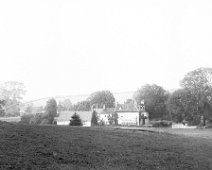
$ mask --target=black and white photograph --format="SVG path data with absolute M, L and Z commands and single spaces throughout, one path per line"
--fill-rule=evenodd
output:
M 106 0 L 0 0 L 0 146 L 0 170 L 212 170 L 212 0 Z

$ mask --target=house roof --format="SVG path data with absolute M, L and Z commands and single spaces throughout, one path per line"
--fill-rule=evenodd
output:
M 116 109 L 114 109 L 118 112 L 137 112 L 138 111 L 136 107 L 133 103 L 128 103 L 130 104 L 117 104 Z
M 94 110 L 99 114 L 113 114 L 115 112 L 115 108 L 110 108 L 102 109 L 104 108 L 98 109 L 100 108 Z
M 75 112 L 78 116 L 79 114 L 80 119 L 83 121 L 91 121 L 92 115 L 92 111 L 62 111 L 59 116 L 60 117 L 56 117 L 55 120 L 60 121 L 69 121 L 71 118 L 73 114 L 74 116 Z
M 134 104 L 132 103 L 125 104 L 127 103 L 123 104 L 116 104 L 118 105 L 114 108 L 105 108 L 107 109 L 101 108 L 96 108 L 95 111 L 99 114 L 112 114 L 116 112 L 138 112 L 138 110 Z

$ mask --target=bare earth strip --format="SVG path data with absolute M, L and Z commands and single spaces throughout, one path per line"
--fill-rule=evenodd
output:
M 139 132 L 140 131 L 146 131 L 150 132 L 165 133 L 171 134 L 182 135 L 187 137 L 204 138 L 210 138 L 212 141 L 212 129 L 197 129 L 199 128 L 195 129 L 188 129 L 184 128 L 186 129 L 181 128 L 181 129 L 164 128 L 159 128 L 139 127 L 117 127 L 118 129 L 122 129 L 135 131 Z
M 154 133 L 146 131 L 129 130 L 113 128 L 94 128 L 72 127 L 44 126 L 35 126 L 19 125 L 4 123 L 0 123 L 0 169 L 86 169 L 96 169 L 101 170 L 105 169 L 120 170 L 147 169 L 152 170 L 156 169 L 165 170 L 185 169 L 198 170 L 212 169 L 212 140 L 208 138 L 192 137 L 184 135 L 165 133 Z

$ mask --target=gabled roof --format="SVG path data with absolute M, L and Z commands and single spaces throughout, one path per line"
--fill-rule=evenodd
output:
M 94 110 L 99 114 L 113 114 L 115 112 L 115 108 L 110 108 L 102 109 L 104 108 L 98 109 L 100 108 Z
M 92 115 L 92 111 L 62 111 L 59 116 L 60 117 L 56 117 L 55 120 L 60 121 L 69 121 L 71 119 L 72 115 L 76 114 L 75 113 L 79 115 L 80 119 L 83 121 L 91 121 Z
M 116 111 L 123 112 L 137 112 L 138 111 L 136 107 L 133 103 L 128 103 L 130 104 L 117 104 L 116 109 Z
M 116 112 L 138 112 L 138 109 L 137 109 L 135 104 L 131 103 L 126 104 L 126 103 L 124 104 L 116 104 L 118 105 L 114 108 L 105 108 L 107 109 L 101 108 L 96 108 L 95 111 L 99 114 L 112 114 Z

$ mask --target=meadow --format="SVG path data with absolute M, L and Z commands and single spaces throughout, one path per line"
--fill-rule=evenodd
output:
M 96 127 L 88 128 L 80 127 L 41 126 L 16 124 L 0 122 L 0 169 L 36 169 L 79 170 L 84 170 L 88 169 L 99 170 L 107 169 L 116 170 L 132 170 L 141 169 L 152 170 L 156 169 L 163 170 L 187 169 L 188 170 L 201 170 L 212 169 L 212 143 L 210 130 L 193 130 L 187 131 L 177 130 L 170 132 L 166 131 L 148 131 L 144 130 L 112 128 Z

